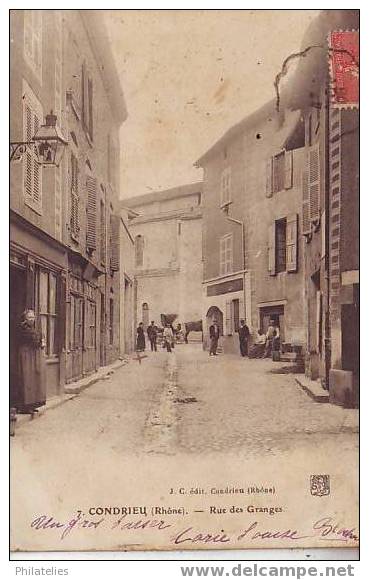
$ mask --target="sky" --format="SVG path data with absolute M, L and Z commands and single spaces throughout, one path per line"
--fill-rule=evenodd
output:
M 290 53 L 299 50 L 304 33 L 312 20 L 318 15 L 318 10 L 106 10 L 104 14 L 119 75 L 125 96 L 128 116 L 121 129 L 121 199 L 202 180 L 202 170 L 194 167 L 195 161 L 221 137 L 230 127 L 275 96 L 273 82 L 284 60 Z

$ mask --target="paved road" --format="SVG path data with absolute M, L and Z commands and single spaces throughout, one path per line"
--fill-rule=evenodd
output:
M 73 399 L 33 421 L 20 426 L 12 443 L 14 455 L 19 447 L 37 455 L 37 448 L 43 449 L 43 456 L 57 453 L 60 445 L 63 456 L 74 453 L 74 448 L 89 450 L 98 447 L 123 453 L 136 454 L 161 452 L 210 453 L 220 451 L 241 451 L 248 455 L 264 453 L 281 453 L 301 445 L 325 445 L 332 439 L 350 447 L 356 445 L 357 411 L 328 404 L 315 403 L 297 386 L 291 374 L 279 374 L 283 363 L 274 363 L 270 360 L 249 360 L 230 355 L 208 356 L 199 345 L 178 346 L 174 355 L 163 352 L 151 354 L 139 364 L 135 360 L 118 370 L 106 380 L 98 382 Z M 45 440 L 53 445 L 44 446 Z
M 151 354 L 139 365 L 136 360 L 117 370 L 106 380 L 96 383 L 76 397 L 31 422 L 20 425 L 11 443 L 12 511 L 15 533 L 14 546 L 31 549 L 43 548 L 46 534 L 31 533 L 30 524 L 37 514 L 50 514 L 66 520 L 78 509 L 86 511 L 93 505 L 157 505 L 173 501 L 176 506 L 181 497 L 171 495 L 170 487 L 188 486 L 239 485 L 246 483 L 276 485 L 280 505 L 290 506 L 291 492 L 309 494 L 309 476 L 315 473 L 330 473 L 337 492 L 329 505 L 329 514 L 346 504 L 348 523 L 352 520 L 350 497 L 356 496 L 357 452 L 357 411 L 313 402 L 296 384 L 292 375 L 275 373 L 284 365 L 267 360 L 245 360 L 228 354 L 210 358 L 198 345 L 180 345 L 174 355 L 162 351 Z M 47 542 L 56 549 L 83 547 L 112 548 L 111 537 L 101 534 L 95 544 L 90 543 L 92 536 L 81 531 L 61 544 L 57 535 L 50 531 Z M 314 502 L 308 509 L 319 512 L 321 506 L 329 504 Z M 194 509 L 204 506 L 194 498 Z

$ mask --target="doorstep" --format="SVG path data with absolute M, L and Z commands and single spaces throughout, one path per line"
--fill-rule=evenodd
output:
M 319 382 L 315 380 L 311 380 L 303 374 L 297 374 L 294 378 L 297 383 L 302 389 L 305 392 L 316 402 L 323 403 L 329 403 L 329 392 L 323 388 Z

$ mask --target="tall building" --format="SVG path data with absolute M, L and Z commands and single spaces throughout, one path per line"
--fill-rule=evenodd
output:
M 359 162 L 358 61 L 358 42 L 359 14 L 357 10 L 325 10 L 312 22 L 302 42 L 301 48 L 313 47 L 300 62 L 295 74 L 282 97 L 282 104 L 301 111 L 304 119 L 305 129 L 305 155 L 302 232 L 305 238 L 304 250 L 307 345 L 306 354 L 306 374 L 312 379 L 318 379 L 329 391 L 331 400 L 340 404 L 356 405 L 358 400 L 359 350 Z M 352 72 L 357 95 L 356 103 L 338 103 L 341 82 L 334 75 L 331 64 L 337 59 Z M 342 30 L 348 32 L 348 37 L 341 36 L 336 47 L 332 35 L 340 36 Z
M 68 142 L 60 167 L 43 167 L 37 163 L 35 147 L 28 146 L 21 159 L 11 161 L 10 225 L 11 336 L 12 399 L 17 399 L 16 359 L 17 349 L 15 328 L 25 307 L 35 309 L 39 326 L 46 340 L 47 380 L 48 398 L 60 393 L 64 384 L 77 379 L 116 359 L 120 355 L 119 318 L 120 303 L 119 246 L 120 217 L 119 206 L 119 128 L 127 116 L 123 94 L 100 12 L 86 10 L 11 10 L 11 110 L 10 133 L 12 142 L 30 141 L 50 111 L 57 115 L 57 122 Z
M 271 319 L 276 319 L 280 327 L 282 341 L 302 348 L 304 344 L 304 325 L 302 237 L 299 225 L 301 221 L 301 173 L 304 141 L 303 126 L 300 114 L 286 110 L 278 112 L 274 102 L 270 102 L 232 128 L 197 161 L 196 165 L 204 168 L 204 257 L 203 316 L 206 342 L 208 342 L 208 329 L 214 319 L 218 320 L 222 335 L 221 343 L 225 352 L 237 352 L 240 320 L 245 319 L 253 336 L 259 328 L 266 331 Z
M 122 208 L 128 208 L 130 217 L 129 228 L 135 244 L 136 310 L 136 323 L 142 321 L 146 328 L 152 319 L 158 324 L 162 324 L 162 315 L 174 315 L 176 323 L 195 322 L 201 320 L 202 249 L 202 183 L 194 183 L 163 191 L 155 192 L 123 200 Z

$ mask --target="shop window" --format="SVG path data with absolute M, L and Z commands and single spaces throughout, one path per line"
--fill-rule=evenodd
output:
M 40 320 L 40 329 L 45 342 L 45 353 L 49 356 L 56 356 L 58 353 L 58 341 L 57 328 L 58 324 L 57 305 L 57 278 L 54 273 L 45 271 L 40 269 L 38 273 L 38 312 Z

